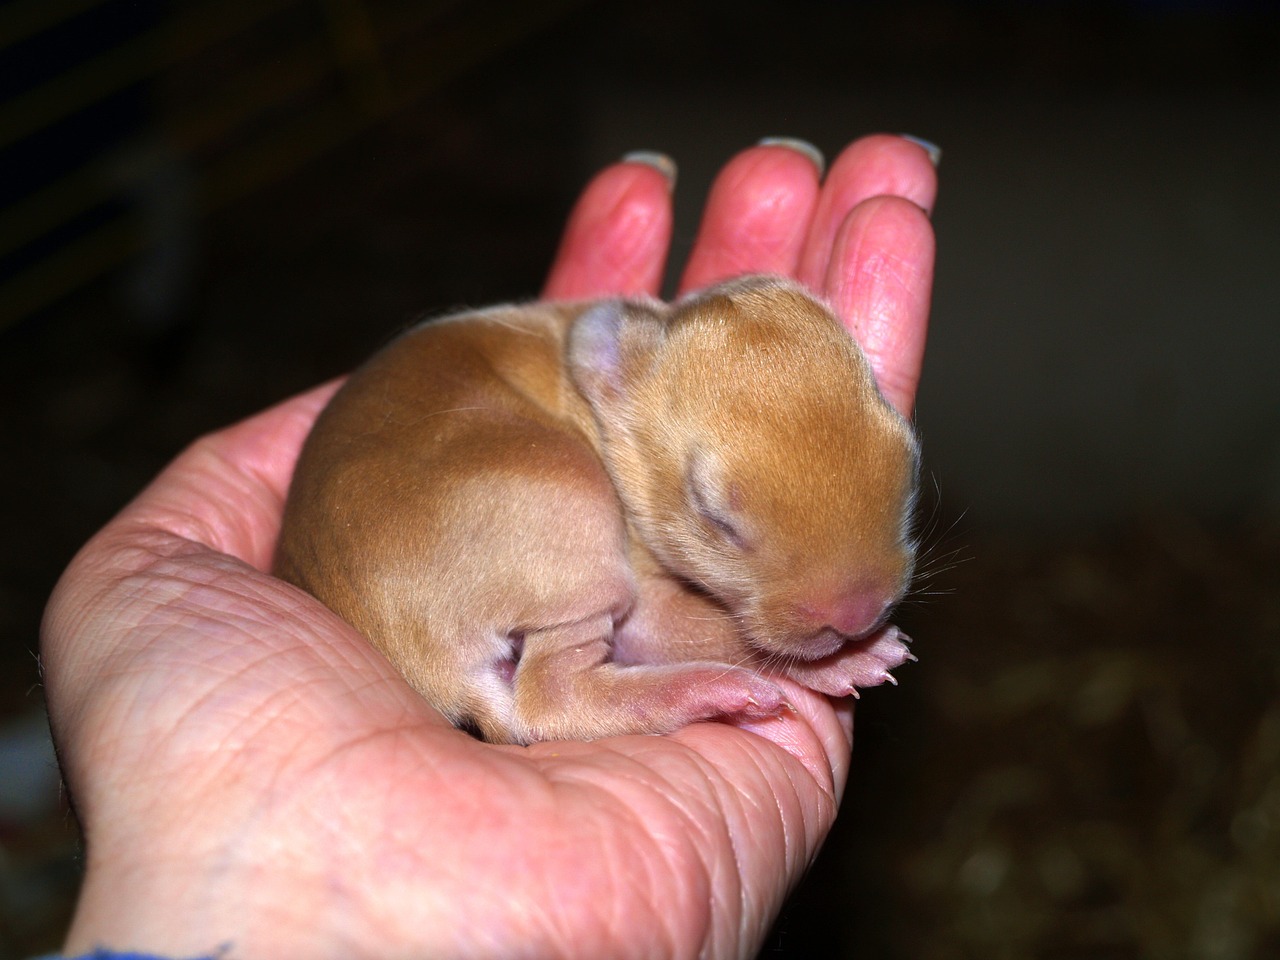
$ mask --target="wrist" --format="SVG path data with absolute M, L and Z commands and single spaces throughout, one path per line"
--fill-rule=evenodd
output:
M 263 957 L 352 955 L 333 938 L 335 922 L 352 909 L 326 901 L 323 865 L 310 862 L 300 852 L 310 849 L 290 823 L 272 815 L 270 793 L 220 789 L 208 782 L 203 794 L 194 796 L 175 781 L 168 793 L 152 789 L 142 780 L 131 784 L 117 782 L 110 794 L 90 789 L 85 814 L 86 872 L 63 951 L 71 957 L 100 948 L 147 953 L 169 958 L 219 957 L 228 960 Z M 329 898 L 333 900 L 334 884 L 328 884 Z
M 166 958 L 284 956 L 309 944 L 295 941 L 294 948 L 279 954 L 264 934 L 279 936 L 275 944 L 287 944 L 301 933 L 288 915 L 278 910 L 269 895 L 253 894 L 251 880 L 236 869 L 207 868 L 202 852 L 182 859 L 132 856 L 127 863 L 118 856 L 90 846 L 87 869 L 74 916 L 63 949 L 71 957 L 97 950 L 134 951 Z M 280 887 L 292 886 L 282 879 Z

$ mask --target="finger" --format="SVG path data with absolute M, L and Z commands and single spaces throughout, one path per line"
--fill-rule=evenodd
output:
M 712 187 L 695 243 L 680 284 L 681 291 L 698 288 L 743 273 L 758 272 L 794 274 L 819 194 L 820 170 L 813 156 L 803 150 L 777 145 L 755 146 L 737 155 L 721 170 Z
M 877 196 L 895 196 L 904 198 L 928 213 L 935 203 L 937 187 L 936 169 L 927 150 L 915 141 L 892 135 L 875 135 L 860 139 L 845 149 L 837 159 L 826 179 L 799 262 L 798 279 L 817 290 L 826 276 L 833 244 L 850 211 L 865 200 Z
M 292 398 L 238 424 L 201 438 L 184 451 L 102 532 L 108 538 L 123 528 L 147 527 L 166 531 L 236 557 L 263 571 L 269 568 L 292 472 L 303 443 L 315 419 L 340 384 L 336 380 Z
M 934 269 L 935 240 L 931 224 L 921 208 L 906 199 L 883 196 L 864 201 L 848 215 L 835 236 L 829 267 L 820 287 L 853 334 L 869 358 L 882 393 L 905 417 L 911 414 L 922 365 Z
M 845 738 L 837 731 L 811 729 L 802 716 L 753 729 L 754 737 L 725 724 L 694 724 L 670 738 L 679 745 L 686 745 L 714 771 L 715 800 L 703 803 L 716 817 L 707 836 L 727 838 L 718 845 L 721 856 L 733 856 L 729 867 L 741 886 L 740 902 L 746 911 L 739 921 L 743 929 L 757 928 L 747 939 L 753 949 L 740 955 L 753 956 L 788 891 L 809 866 L 834 822 L 848 765 L 848 749 L 836 746 Z M 693 810 L 698 786 L 696 778 L 681 779 L 681 769 L 654 761 L 651 766 L 684 798 L 683 805 Z M 824 756 L 828 741 L 832 741 L 839 771 L 833 770 Z M 822 708 L 830 718 L 831 708 Z
M 662 278 L 669 249 L 672 224 L 671 193 L 675 175 L 674 163 L 661 155 L 643 154 L 644 160 L 632 159 L 613 165 L 600 173 L 589 183 L 573 209 L 542 294 L 549 299 L 577 299 L 620 294 L 657 294 Z
M 779 716 L 757 720 L 735 720 L 734 725 L 769 740 L 799 761 L 821 789 L 830 791 L 837 799 L 841 796 L 847 779 L 853 740 L 852 715 L 852 698 L 833 699 L 783 678 L 779 678 L 783 684 L 791 709 Z

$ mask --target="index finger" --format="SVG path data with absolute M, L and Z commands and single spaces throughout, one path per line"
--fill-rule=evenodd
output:
M 822 289 L 842 226 L 853 209 L 865 201 L 877 197 L 899 197 L 912 203 L 927 214 L 936 201 L 937 177 L 932 153 L 915 140 L 893 135 L 877 134 L 859 139 L 842 151 L 833 165 L 824 183 L 800 259 L 797 278 L 816 291 Z
M 878 197 L 866 200 L 850 211 L 836 231 L 829 260 L 820 289 L 867 354 L 883 396 L 905 416 L 910 417 L 921 373 L 931 300 L 935 254 L 935 237 L 926 213 L 910 201 L 897 197 Z

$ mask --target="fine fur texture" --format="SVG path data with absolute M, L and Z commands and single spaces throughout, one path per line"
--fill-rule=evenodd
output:
M 748 276 L 670 304 L 638 300 L 493 308 L 420 325 L 377 354 L 354 374 L 322 413 L 301 454 L 291 488 L 276 560 L 276 573 L 311 593 L 365 634 L 424 697 L 455 723 L 474 726 L 488 741 L 513 743 L 665 732 L 704 718 L 770 716 L 787 706 L 774 674 L 836 696 L 890 679 L 888 671 L 910 658 L 903 636 L 885 620 L 910 580 L 915 551 L 909 528 L 918 468 L 918 447 L 909 425 L 880 395 L 865 357 L 831 311 L 788 280 Z

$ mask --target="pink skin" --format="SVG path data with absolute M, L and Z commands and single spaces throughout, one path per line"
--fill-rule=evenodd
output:
M 836 652 L 822 659 L 794 664 L 788 668 L 789 676 L 810 688 L 837 697 L 858 696 L 857 689 L 873 686 L 886 682 L 897 684 L 890 671 L 908 661 L 915 659 L 908 647 L 910 640 L 895 627 L 889 626 L 865 639 L 842 645 Z
M 832 599 L 819 599 L 798 604 L 797 613 L 812 624 L 817 631 L 827 628 L 849 637 L 861 637 L 880 624 L 891 602 L 883 590 L 848 588 Z
M 311 422 L 335 386 L 330 383 L 193 444 L 78 554 L 50 600 L 42 638 L 47 697 L 64 771 L 87 835 L 87 874 L 64 951 L 81 953 L 99 944 L 179 956 L 210 952 L 223 943 L 242 956 L 476 955 L 751 956 L 831 826 L 847 778 L 852 732 L 851 705 L 782 681 L 793 712 L 739 724 L 699 723 L 672 735 L 510 748 L 482 744 L 450 728 L 353 630 L 303 594 L 267 575 L 292 465 Z M 896 137 L 871 137 L 845 151 L 822 186 L 810 161 L 782 147 L 754 148 L 734 158 L 716 183 L 684 282 L 690 288 L 742 270 L 791 272 L 834 301 L 842 315 L 870 318 L 858 333 L 892 402 L 908 412 L 919 373 L 931 272 L 934 172 L 923 150 Z M 667 181 L 651 167 L 619 163 L 594 179 L 575 209 L 545 292 L 557 297 L 654 292 L 666 254 L 671 222 Z

